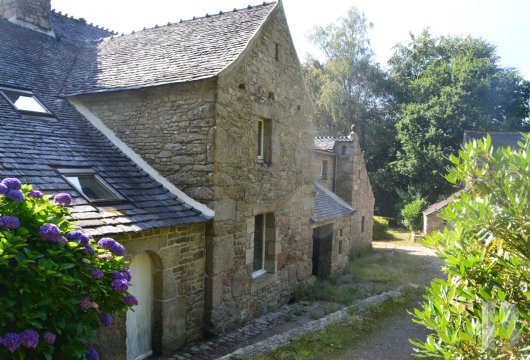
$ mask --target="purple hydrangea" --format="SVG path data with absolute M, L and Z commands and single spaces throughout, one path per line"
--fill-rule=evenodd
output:
M 21 183 L 19 179 L 15 178 L 6 178 L 2 180 L 1 183 L 9 189 L 12 190 L 20 190 L 21 188 Z
M 53 344 L 54 343 L 56 339 L 56 335 L 53 333 L 49 331 L 45 331 L 43 335 L 43 338 L 45 342 L 49 344 Z
M 8 190 L 6 194 L 7 198 L 17 202 L 21 202 L 24 200 L 24 196 L 22 192 L 19 190 Z
M 129 270 L 125 268 L 122 269 L 122 274 L 125 279 L 130 282 L 132 278 L 131 274 Z
M 125 249 L 121 244 L 110 238 L 103 238 L 98 241 L 98 247 L 104 249 L 108 250 L 113 254 L 117 256 L 123 256 L 125 252 Z
M 61 241 L 61 237 L 60 230 L 55 224 L 46 224 L 42 226 L 41 225 L 39 232 L 40 235 L 43 240 L 50 241 Z
M 3 336 L 2 340 L 2 344 L 12 353 L 18 349 L 20 347 L 21 341 L 20 335 L 15 333 L 8 333 Z
M 39 335 L 35 330 L 31 329 L 27 329 L 20 333 L 20 339 L 21 345 L 22 345 L 27 348 L 33 349 L 37 347 L 39 340 Z
M 85 310 L 87 310 L 93 307 L 94 305 L 94 304 L 90 299 L 86 298 L 82 298 L 80 301 L 80 306 Z
M 114 279 L 125 279 L 124 275 L 120 272 L 115 270 L 113 270 L 111 276 Z
M 127 280 L 123 279 L 116 279 L 111 282 L 111 284 L 112 288 L 116 291 L 127 291 L 128 289 L 128 284 Z
M 77 240 L 81 245 L 85 246 L 89 244 L 89 239 L 90 241 L 91 236 L 86 234 L 81 231 L 75 230 L 67 234 L 66 238 L 71 241 L 75 241 Z
M 98 279 L 102 279 L 104 276 L 103 272 L 101 270 L 97 269 L 93 269 L 92 271 L 91 269 L 91 274 L 94 278 Z
M 59 193 L 54 196 L 54 202 L 59 205 L 62 206 L 67 206 L 71 204 L 72 200 L 71 196 L 69 194 L 65 193 Z
M 123 299 L 126 304 L 131 306 L 134 305 L 138 305 L 138 301 L 136 297 L 132 295 L 128 295 L 123 298 L 125 299 Z
M 6 194 L 8 191 L 7 185 L 6 187 L 4 184 L 0 183 L 0 194 Z
M 0 216 L 0 228 L 9 229 L 16 229 L 21 226 L 20 225 L 20 221 L 17 217 L 13 216 L 5 215 L 4 216 Z
M 109 314 L 105 314 L 100 317 L 100 318 L 102 325 L 106 327 L 110 326 L 112 322 L 112 316 Z
M 95 251 L 93 247 L 89 245 L 85 245 L 84 248 L 83 252 L 88 255 L 93 256 L 95 255 Z
M 28 192 L 27 196 L 32 198 L 41 199 L 43 197 L 43 193 L 41 191 L 37 190 L 30 190 L 32 191 Z
M 111 259 L 113 258 L 112 254 L 106 253 L 98 255 L 98 258 L 101 259 Z
M 99 360 L 99 356 L 98 352 L 94 349 L 88 349 L 86 352 L 85 356 L 85 360 Z

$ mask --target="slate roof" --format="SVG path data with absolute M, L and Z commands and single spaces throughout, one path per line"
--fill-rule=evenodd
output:
M 314 141 L 315 143 L 315 149 L 328 152 L 332 152 L 336 142 L 351 142 L 350 138 L 346 136 L 317 136 Z
M 314 214 L 311 219 L 314 222 L 318 222 L 337 219 L 347 215 L 352 214 L 355 210 L 349 205 L 335 194 L 327 189 L 323 186 L 317 183 L 314 183 L 314 190 L 315 194 L 314 201 Z
M 509 146 L 513 149 L 517 149 L 518 147 L 517 141 L 524 141 L 524 139 L 519 132 L 492 132 L 470 131 L 466 130 L 464 133 L 464 138 L 463 140 L 464 144 L 470 141 L 475 140 L 481 140 L 489 134 L 491 138 L 492 146 L 493 148 L 502 147 L 507 147 Z
M 64 94 L 73 95 L 129 89 L 175 83 L 179 83 L 214 77 L 236 60 L 275 7 L 277 3 L 264 3 L 260 5 L 185 21 L 178 23 L 147 29 L 139 32 L 104 39 L 93 46 L 84 47 L 73 65 L 64 90 Z
M 423 211 L 423 215 L 427 216 L 441 209 L 451 202 L 454 198 L 459 196 L 462 191 L 463 190 L 459 190 L 448 197 L 438 202 L 431 205 Z
M 0 178 L 17 177 L 46 193 L 68 192 L 73 196 L 72 217 L 80 225 L 94 235 L 132 232 L 186 223 L 195 223 L 207 221 L 206 217 L 200 212 L 176 197 L 137 166 L 82 116 L 63 98 L 59 96 L 66 75 L 80 50 L 74 42 L 55 38 L 14 24 L 0 18 L 0 85 L 31 90 L 44 105 L 53 113 L 56 117 L 27 117 L 20 114 L 0 95 Z M 60 167 L 92 168 L 116 190 L 126 198 L 126 202 L 107 207 L 91 205 L 55 171 Z M 68 39 L 89 40 L 100 33 L 93 29 L 81 30 Z M 67 34 L 70 20 L 64 22 L 58 33 Z M 79 26 L 87 26 L 79 21 Z
M 67 40 L 79 44 L 94 42 L 106 37 L 109 37 L 116 34 L 113 31 L 89 24 L 83 19 L 77 19 L 64 15 L 52 9 L 50 16 L 53 31 L 56 37 L 61 41 Z

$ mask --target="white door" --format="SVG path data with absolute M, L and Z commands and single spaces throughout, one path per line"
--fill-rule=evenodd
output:
M 132 261 L 129 268 L 132 276 L 131 286 L 128 291 L 137 298 L 139 305 L 134 307 L 134 311 L 128 310 L 126 318 L 126 325 L 127 337 L 126 341 L 127 351 L 127 360 L 140 360 L 152 355 L 152 329 L 153 307 L 153 281 L 152 264 L 149 255 L 145 252 L 136 256 Z

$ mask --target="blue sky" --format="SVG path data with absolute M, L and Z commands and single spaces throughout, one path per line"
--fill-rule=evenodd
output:
M 355 6 L 362 11 L 374 25 L 374 29 L 370 32 L 371 43 L 379 62 L 384 66 L 392 52 L 392 46 L 399 42 L 407 43 L 409 39 L 409 32 L 418 33 L 428 26 L 434 35 L 470 35 L 483 38 L 496 45 L 503 66 L 517 68 L 525 78 L 530 80 L 530 0 L 446 0 L 442 1 L 426 0 L 283 0 L 293 39 L 301 62 L 308 52 L 318 57 L 318 50 L 308 43 L 306 36 L 314 25 L 324 26 L 345 14 L 348 8 Z M 256 0 L 126 0 L 52 0 L 52 7 L 58 10 L 119 32 L 129 32 L 152 26 L 217 12 L 261 3 Z

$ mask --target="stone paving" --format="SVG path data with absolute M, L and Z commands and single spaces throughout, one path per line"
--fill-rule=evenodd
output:
M 289 343 L 292 338 L 302 336 L 319 331 L 332 324 L 343 321 L 348 317 L 350 312 L 363 313 L 369 304 L 376 303 L 400 296 L 401 288 L 361 300 L 348 307 L 339 308 L 338 304 L 322 302 L 301 302 L 290 305 L 285 305 L 279 309 L 254 320 L 231 332 L 200 343 L 193 344 L 171 355 L 152 359 L 165 360 L 206 360 L 210 359 L 229 360 L 232 354 L 252 356 L 274 350 Z
M 253 320 L 241 327 L 233 331 L 211 339 L 198 343 L 190 345 L 171 355 L 152 359 L 165 360 L 173 359 L 182 360 L 188 360 L 193 359 L 199 360 L 218 359 L 239 349 L 254 344 L 258 343 L 279 333 L 287 332 L 294 328 L 298 328 L 312 321 L 313 319 L 320 318 L 330 312 L 334 312 L 339 306 L 333 303 L 319 302 L 309 302 L 303 301 L 296 303 L 283 306 L 277 310 L 269 313 Z

